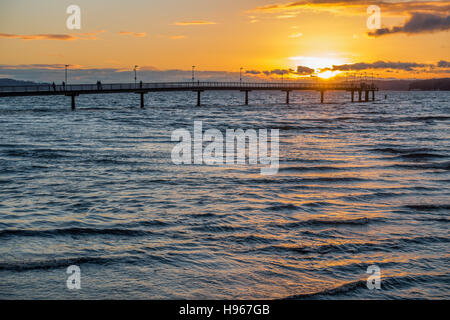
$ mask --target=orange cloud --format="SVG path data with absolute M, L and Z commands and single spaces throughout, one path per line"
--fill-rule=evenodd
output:
M 0 33 L 0 38 L 20 39 L 25 40 L 61 40 L 68 41 L 78 39 L 75 36 L 66 34 L 44 34 L 28 35 L 10 34 Z
M 301 1 L 273 4 L 254 8 L 249 12 L 271 13 L 289 12 L 293 10 L 298 10 L 329 11 L 342 14 L 357 14 L 366 15 L 366 10 L 369 5 L 376 5 L 380 6 L 384 14 L 405 14 L 412 11 L 417 12 L 427 13 L 446 12 L 450 11 L 450 1 L 391 1 L 357 0 L 352 1 L 332 0 L 301 0 Z
M 196 20 L 198 21 L 192 21 L 178 22 L 174 23 L 175 25 L 180 26 L 184 26 L 201 25 L 213 25 L 217 23 L 210 21 Z
M 173 40 L 178 40 L 186 38 L 186 36 L 182 35 L 176 35 L 168 37 Z
M 99 33 L 105 32 L 104 30 L 100 30 L 100 31 L 88 33 L 70 34 L 42 34 L 26 35 L 14 34 L 0 33 L 0 38 L 12 39 L 31 40 L 52 40 L 71 41 L 79 39 L 83 39 L 96 40 Z
M 129 35 L 135 37 L 146 37 L 146 32 L 132 32 L 124 31 L 120 31 L 119 34 L 122 35 Z

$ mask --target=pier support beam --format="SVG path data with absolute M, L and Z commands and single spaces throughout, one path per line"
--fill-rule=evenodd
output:
M 140 108 L 144 109 L 145 105 L 144 95 L 148 93 L 148 91 L 138 90 L 140 91 L 135 91 L 135 93 L 140 95 Z
M 201 92 L 203 91 L 199 90 L 196 90 L 197 94 L 197 106 L 201 106 Z
M 362 100 L 362 91 L 360 90 L 358 90 L 358 101 L 361 102 Z
M 351 102 L 354 102 L 354 92 L 352 89 L 351 94 Z
M 248 93 L 252 90 L 240 90 L 240 91 L 245 93 L 245 105 L 248 105 L 248 101 L 249 101 L 248 97 Z
M 365 101 L 368 102 L 369 100 L 369 92 L 367 89 L 365 92 Z
M 373 90 L 372 93 L 372 101 L 375 101 L 375 90 Z
M 72 93 L 70 94 L 66 94 L 66 96 L 70 96 L 71 98 L 71 109 L 73 112 L 76 108 L 75 97 L 79 95 L 76 93 Z
M 141 92 L 140 95 L 140 108 L 144 108 L 144 93 Z
M 286 104 L 290 104 L 290 90 L 284 90 L 286 93 Z
M 324 91 L 322 91 L 324 90 L 320 91 L 321 97 L 321 103 L 324 103 Z

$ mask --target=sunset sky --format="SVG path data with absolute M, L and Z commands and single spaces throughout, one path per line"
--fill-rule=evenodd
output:
M 450 1 L 352 1 L 314 0 L 306 1 L 262 0 L 228 1 L 206 0 L 127 0 L 2 0 L 0 4 L 0 77 L 40 81 L 60 80 L 65 64 L 70 64 L 72 82 L 85 82 L 100 78 L 106 81 L 130 81 L 134 65 L 138 65 L 140 77 L 147 81 L 189 79 L 192 65 L 196 65 L 197 75 L 206 79 L 239 79 L 239 69 L 243 68 L 246 78 L 278 78 L 282 76 L 297 79 L 315 73 L 324 78 L 338 74 L 345 75 L 364 72 L 386 78 L 425 78 L 450 76 Z M 81 30 L 71 30 L 66 27 L 67 6 L 77 4 L 81 9 Z M 370 31 L 367 26 L 367 8 L 374 4 L 381 8 L 381 29 Z

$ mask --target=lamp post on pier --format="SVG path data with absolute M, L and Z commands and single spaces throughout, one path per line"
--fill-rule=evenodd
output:
M 195 79 L 195 65 L 193 65 L 192 68 L 192 83 L 194 83 Z
M 65 84 L 67 84 L 67 70 L 70 65 L 67 65 L 66 63 L 65 68 Z
M 136 64 L 134 67 L 134 78 L 135 86 L 136 88 L 137 80 L 137 70 L 138 66 Z
M 240 84 L 242 84 L 242 72 L 243 68 L 241 66 L 240 68 Z

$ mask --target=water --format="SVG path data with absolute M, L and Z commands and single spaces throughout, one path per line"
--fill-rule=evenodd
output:
M 267 298 L 369 299 L 374 298 L 450 298 L 448 213 L 450 208 L 450 92 L 389 92 L 387 101 L 380 92 L 375 103 L 348 103 L 348 93 L 327 93 L 325 99 L 332 102 L 320 106 L 318 93 L 291 93 L 291 106 L 282 105 L 284 94 L 250 92 L 250 106 L 243 106 L 243 93 L 207 92 L 202 95 L 203 107 L 195 107 L 195 93 L 157 93 L 146 95 L 146 110 L 139 109 L 139 96 L 134 94 L 77 97 L 77 112 L 70 112 L 70 99 L 66 97 L 0 98 L 0 298 L 78 299 L 95 298 L 177 299 L 224 298 L 254 299 Z M 280 172 L 274 176 L 262 176 L 257 166 L 172 165 L 170 154 L 174 143 L 170 141 L 171 131 L 180 128 L 192 129 L 194 120 L 202 120 L 204 129 L 251 128 L 280 128 Z M 370 264 L 380 266 L 382 274 L 381 290 L 372 291 L 366 288 L 367 268 Z M 81 291 L 66 289 L 66 267 L 74 264 L 81 268 Z

